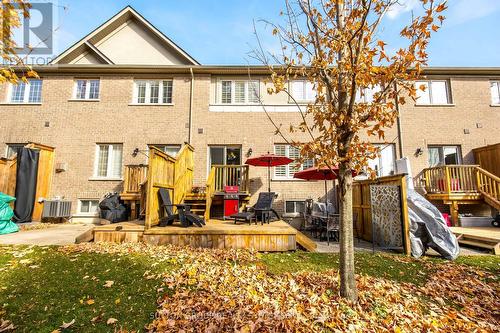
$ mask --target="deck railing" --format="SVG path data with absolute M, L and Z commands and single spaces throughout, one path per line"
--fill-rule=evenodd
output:
M 423 174 L 423 178 L 425 182 L 425 189 L 427 194 L 449 196 L 464 194 L 464 195 L 471 194 L 483 195 L 484 198 L 491 206 L 498 207 L 500 200 L 500 178 L 479 167 L 478 165 L 447 165 L 424 169 Z
M 248 175 L 249 165 L 216 165 L 212 167 L 211 171 L 214 170 L 214 184 L 216 192 L 224 190 L 224 186 L 239 186 L 239 190 L 242 192 L 248 192 L 249 188 L 249 180 Z
M 249 165 L 215 165 L 212 166 L 207 179 L 206 190 L 206 203 L 205 218 L 207 221 L 210 217 L 210 210 L 215 192 L 220 192 L 224 191 L 224 186 L 238 186 L 240 192 L 249 192 Z
M 145 182 L 147 178 L 147 172 L 148 166 L 141 164 L 139 165 L 126 165 L 124 172 L 124 184 L 123 193 L 128 194 L 139 194 L 141 190 L 141 184 Z

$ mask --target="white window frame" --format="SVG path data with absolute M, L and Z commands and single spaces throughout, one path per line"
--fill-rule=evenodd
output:
M 174 90 L 173 83 L 173 79 L 169 79 L 147 80 L 138 79 L 134 80 L 133 91 L 133 98 L 132 105 L 173 105 L 173 94 Z M 170 98 L 171 101 L 164 103 L 163 100 L 163 92 L 165 88 L 164 82 L 171 82 L 172 92 Z M 151 85 L 157 83 L 159 88 L 158 95 L 158 103 L 151 103 Z M 138 93 L 138 87 L 140 83 L 146 83 L 145 99 L 144 103 L 138 101 L 139 98 Z
M 429 103 L 424 103 L 418 101 L 422 99 L 417 97 L 416 101 L 416 105 L 420 106 L 421 105 L 427 106 L 432 105 L 452 105 L 452 97 L 450 81 L 446 79 L 438 79 L 434 80 L 421 80 L 415 81 L 415 87 L 416 89 L 421 91 L 421 93 L 427 93 L 429 97 Z M 446 95 L 447 102 L 445 103 L 434 103 L 433 101 L 432 90 L 432 83 L 434 82 L 443 82 L 445 83 Z M 425 83 L 427 83 L 427 88 L 424 92 L 420 90 L 420 86 Z
M 101 92 L 101 83 L 99 78 L 86 79 L 80 78 L 75 78 L 72 99 L 82 101 L 88 100 L 89 101 L 98 101 L 100 100 Z M 90 85 L 91 81 L 97 81 L 99 86 L 98 93 L 97 91 L 98 97 L 96 98 L 90 98 Z M 80 81 L 86 81 L 85 95 L 82 99 L 77 96 L 78 88 L 78 82 Z
M 298 203 L 302 203 L 304 206 L 304 211 L 305 209 L 305 204 L 306 206 L 305 200 L 297 200 L 299 199 L 294 200 L 290 199 L 291 200 L 285 200 L 283 210 L 285 215 L 289 217 L 293 217 L 291 216 L 297 217 L 301 216 L 304 212 L 297 211 L 297 205 Z M 294 211 L 292 212 L 288 212 L 287 209 L 287 205 L 289 202 L 293 202 L 294 206 Z
M 224 79 L 220 78 L 218 84 L 218 103 L 224 105 L 254 105 L 259 104 L 260 96 L 261 98 L 261 93 L 260 80 L 230 79 Z M 222 88 L 223 82 L 231 82 L 231 103 L 224 103 L 222 100 Z M 238 102 L 238 104 L 235 100 L 236 96 L 236 85 L 237 81 L 239 83 L 243 82 L 245 87 L 244 96 L 244 102 Z M 257 85 L 257 101 L 251 101 L 249 93 L 249 86 L 251 82 Z
M 491 101 L 491 105 L 498 106 L 500 106 L 500 80 L 494 80 L 490 81 L 490 87 Z M 495 90 L 494 85 L 496 85 L 496 96 L 495 95 L 494 97 L 494 92 Z M 496 100 L 495 101 L 495 96 L 496 98 Z
M 26 146 L 26 143 L 8 143 L 6 144 L 5 155 L 4 153 L 5 158 L 10 158 L 9 155 L 9 151 L 10 151 L 12 147 L 18 147 L 22 148 Z
M 317 90 L 316 92 L 313 85 L 309 80 L 303 79 L 299 79 L 297 80 L 293 80 L 289 81 L 288 86 L 289 92 L 293 99 L 290 96 L 289 101 L 289 103 L 294 103 L 293 98 L 296 102 L 301 103 L 308 103 L 313 102 L 316 100 L 317 94 Z M 295 83 L 301 83 L 302 85 L 302 96 L 303 97 L 299 98 L 293 94 L 293 84 Z M 308 85 L 311 85 L 313 95 L 315 95 L 308 98 L 307 99 Z
M 309 163 L 313 165 L 311 166 L 307 166 L 306 163 L 302 163 L 299 168 L 292 173 L 293 169 L 293 167 L 298 163 L 292 162 L 286 165 L 279 167 L 285 167 L 285 176 L 281 176 L 276 174 L 277 167 L 273 167 L 272 179 L 275 180 L 295 180 L 299 181 L 301 180 L 293 177 L 296 171 L 297 172 L 306 169 L 310 167 L 314 166 L 314 159 L 308 159 Z M 277 146 L 285 146 L 285 154 L 284 156 L 291 158 L 290 155 L 290 150 L 292 146 L 289 144 L 275 144 L 273 150 L 274 148 L 274 154 L 278 155 L 277 151 Z
M 27 83 L 20 81 L 19 84 L 25 84 L 25 88 L 22 101 L 12 101 L 12 95 L 14 91 L 14 87 L 17 85 L 12 83 L 9 86 L 8 96 L 8 100 L 7 102 L 11 104 L 41 104 L 42 102 L 43 84 L 43 80 L 41 79 L 28 79 L 28 83 Z M 40 92 L 40 100 L 35 102 L 29 102 L 29 97 L 31 89 L 31 81 L 39 81 L 41 85 Z
M 99 199 L 93 198 L 79 198 L 78 200 L 77 211 L 77 215 L 80 216 L 99 216 Z M 83 212 L 82 209 L 82 203 L 83 201 L 87 201 L 91 202 L 93 201 L 97 201 L 97 204 L 95 212 Z M 93 206 L 91 205 L 90 204 L 89 209 Z
M 387 176 L 391 175 L 391 173 L 383 174 L 384 169 L 383 171 L 382 157 L 382 151 L 386 149 L 390 149 L 392 152 L 392 171 L 394 175 L 396 168 L 395 161 L 396 163 L 396 147 L 394 143 L 383 143 L 381 144 L 377 143 L 372 145 L 377 148 L 378 148 L 378 153 L 380 153 L 381 155 L 371 160 L 377 160 L 377 165 L 378 167 L 376 171 L 377 173 L 377 177 Z
M 94 167 L 94 171 L 92 179 L 101 180 L 122 180 L 123 174 L 123 143 L 96 143 L 95 152 Z M 99 176 L 98 174 L 100 150 L 101 145 L 108 145 L 108 161 L 106 173 L 106 176 Z M 113 146 L 120 145 L 122 148 L 122 160 L 120 164 L 120 171 L 119 176 L 115 176 L 113 170 L 114 165 L 114 161 Z
M 430 165 L 429 160 L 430 156 L 429 155 L 429 151 L 431 148 L 438 149 L 439 160 L 439 164 L 435 166 L 442 166 L 446 165 L 445 163 L 445 159 L 444 150 L 447 148 L 452 148 L 456 149 L 457 153 L 458 161 L 458 165 L 462 165 L 463 163 L 462 149 L 461 145 L 452 145 L 454 144 L 446 145 L 437 145 L 431 144 L 427 146 L 427 150 L 428 158 L 427 163 L 429 167 L 434 167 Z
M 176 148 L 177 150 L 177 152 L 175 156 L 170 155 L 171 156 L 175 158 L 178 154 L 183 145 L 179 144 L 148 144 L 148 148 L 150 147 L 154 147 L 169 155 L 166 151 L 165 150 L 164 148 Z
M 374 94 L 382 92 L 383 88 L 379 85 L 375 85 L 371 87 L 367 87 L 359 89 L 358 90 L 355 97 L 355 101 L 356 103 L 365 104 L 369 104 L 373 103 Z

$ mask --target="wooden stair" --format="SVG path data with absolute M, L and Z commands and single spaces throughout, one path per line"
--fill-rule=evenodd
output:
M 317 246 L 315 242 L 308 237 L 306 235 L 299 231 L 297 231 L 296 236 L 296 241 L 298 245 L 299 245 L 306 250 L 310 252 L 316 252 L 316 250 Z
M 184 204 L 185 204 L 189 205 L 191 209 L 190 210 L 191 212 L 202 217 L 205 215 L 206 207 L 206 194 L 204 193 L 195 193 L 191 192 L 186 194 L 184 198 Z

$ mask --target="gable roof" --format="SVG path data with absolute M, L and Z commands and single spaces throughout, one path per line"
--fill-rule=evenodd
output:
M 166 36 L 146 19 L 130 6 L 127 6 L 104 23 L 63 52 L 50 62 L 53 64 L 75 64 L 82 59 L 87 63 L 97 62 L 99 64 L 118 64 L 143 65 L 148 64 L 137 60 L 130 52 L 122 52 L 123 54 L 118 57 L 114 57 L 109 50 L 105 49 L 104 44 L 116 36 L 126 27 L 133 34 L 137 40 L 141 39 L 141 47 L 148 47 L 154 52 L 159 65 L 164 65 L 169 62 L 174 65 L 200 65 L 195 59 Z M 134 54 L 140 54 L 146 50 L 140 49 Z M 157 63 L 148 63 L 152 65 Z M 127 60 L 131 62 L 123 62 Z

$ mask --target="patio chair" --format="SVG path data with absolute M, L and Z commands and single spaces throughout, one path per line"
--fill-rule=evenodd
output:
M 182 227 L 188 227 L 194 225 L 201 227 L 205 224 L 205 221 L 200 217 L 190 212 L 190 206 L 183 204 L 172 204 L 169 191 L 164 188 L 160 188 L 158 192 L 160 203 L 160 209 L 168 215 L 160 219 L 159 227 L 163 227 L 172 225 L 175 220 L 180 220 Z M 172 209 L 174 206 L 178 208 L 178 214 L 173 214 Z
M 261 224 L 264 224 L 265 222 L 269 223 L 270 217 L 271 212 L 275 214 L 279 220 L 279 216 L 277 213 L 272 207 L 275 195 L 275 192 L 261 192 L 255 205 L 247 208 L 246 211 L 231 215 L 230 218 L 234 219 L 235 225 L 239 221 L 248 222 L 250 225 L 253 219 L 257 225 L 257 219 L 261 219 Z
M 329 246 L 330 239 L 330 235 L 332 236 L 333 240 L 338 242 L 339 240 L 340 219 L 340 218 L 339 214 L 335 214 L 330 216 L 329 216 L 327 224 L 327 231 L 326 229 L 327 237 L 327 245 Z

